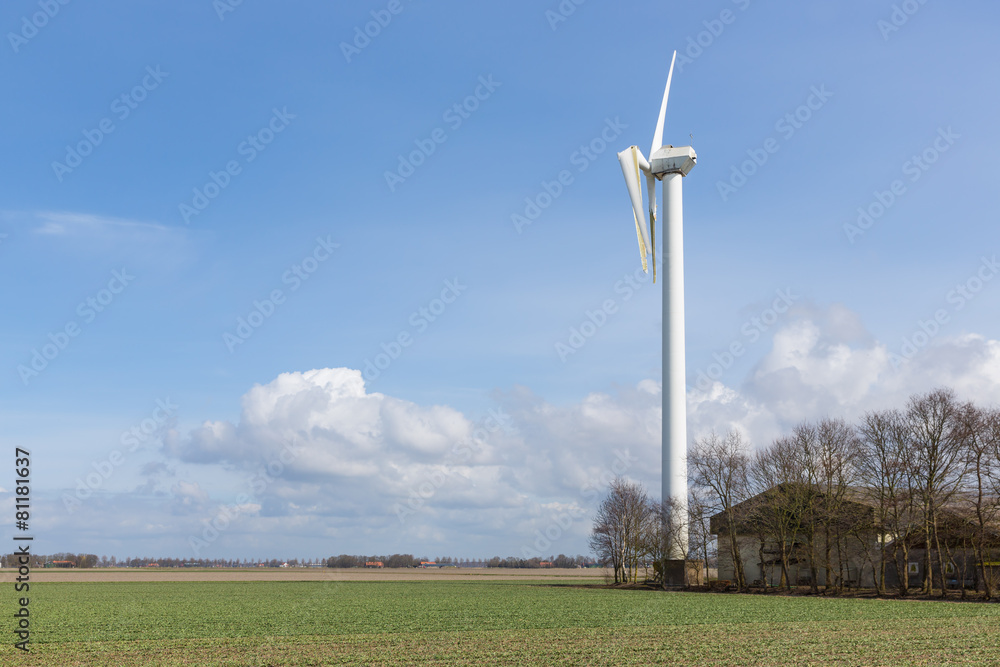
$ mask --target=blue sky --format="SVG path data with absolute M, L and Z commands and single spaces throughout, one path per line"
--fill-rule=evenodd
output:
M 430 556 L 584 552 L 595 492 L 616 468 L 656 490 L 659 470 L 660 284 L 624 282 L 639 268 L 628 198 L 614 153 L 634 143 L 648 153 L 671 51 L 679 51 L 664 141 L 695 146 L 700 163 L 684 183 L 690 437 L 737 427 L 759 445 L 802 419 L 856 415 L 943 383 L 986 405 L 1000 401 L 995 163 L 999 8 L 989 3 L 819 1 L 780 8 L 755 0 L 696 3 L 347 3 L 107 2 L 100 5 L 16 0 L 0 9 L 4 131 L 0 135 L 0 262 L 6 299 L 0 326 L 0 444 L 32 449 L 38 551 L 251 557 L 318 557 L 335 553 L 408 551 Z M 591 313 L 602 324 L 574 354 L 559 353 Z M 544 195 L 564 170 L 573 179 L 549 202 Z M 5 513 L 14 506 L 8 480 L 0 480 Z M 730 361 L 724 352 L 735 342 L 745 351 Z M 789 312 L 768 313 L 784 294 Z

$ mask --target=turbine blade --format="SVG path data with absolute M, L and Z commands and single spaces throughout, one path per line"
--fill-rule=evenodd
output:
M 676 60 L 676 51 L 674 51 L 669 73 L 662 101 L 651 150 L 651 159 L 654 152 L 663 146 L 662 140 L 664 128 L 665 118 L 674 67 Z
M 653 269 L 653 282 L 656 283 L 656 245 L 655 232 L 657 211 L 656 178 L 650 173 L 646 173 L 646 185 L 649 202 L 650 236 L 650 246 Z
M 641 189 L 639 184 L 640 160 L 645 163 L 637 147 L 633 146 L 617 154 L 623 172 L 630 197 L 633 210 L 641 258 L 644 271 L 648 271 L 647 260 L 649 240 L 645 224 L 645 212 L 643 208 Z
M 642 266 L 644 273 L 648 273 L 647 256 L 648 252 L 644 240 L 642 226 L 638 218 L 635 218 L 635 222 L 641 259 Z

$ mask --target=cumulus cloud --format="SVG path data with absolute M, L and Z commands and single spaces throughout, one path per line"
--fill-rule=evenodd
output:
M 224 463 L 244 467 L 275 460 L 285 448 L 291 450 L 290 460 L 282 466 L 296 476 L 373 476 L 390 465 L 419 465 L 439 459 L 454 443 L 468 437 L 472 424 L 458 411 L 446 406 L 423 407 L 378 393 L 367 393 L 360 371 L 340 368 L 282 374 L 270 383 L 253 387 L 243 398 L 240 423 L 207 422 L 184 438 L 174 433 L 165 442 L 166 453 L 187 463 Z
M 589 517 L 599 493 L 616 474 L 625 474 L 658 488 L 660 409 L 660 384 L 650 380 L 612 394 L 594 393 L 573 404 L 557 407 L 522 387 L 494 395 L 497 406 L 475 420 L 448 406 L 425 406 L 367 390 L 359 370 L 336 368 L 282 374 L 270 383 L 253 387 L 243 398 L 239 421 L 207 422 L 184 436 L 172 431 L 164 440 L 163 454 L 178 463 L 234 471 L 243 476 L 246 489 L 261 507 L 260 517 L 283 517 L 323 524 L 325 533 L 338 537 L 387 532 L 417 541 L 433 535 L 493 542 L 498 534 L 531 536 L 532 532 L 558 525 L 558 531 L 582 540 L 589 530 Z M 184 497 L 174 512 L 206 501 L 199 489 L 176 483 L 173 494 Z
M 491 554 L 542 555 L 584 552 L 594 509 L 607 484 L 619 473 L 641 482 L 655 495 L 659 488 L 661 408 L 661 383 L 653 378 L 610 392 L 594 392 L 567 404 L 554 404 L 523 386 L 492 395 L 496 406 L 478 418 L 444 405 L 426 406 L 368 390 L 358 369 L 330 368 L 283 374 L 246 392 L 239 420 L 207 422 L 184 434 L 171 430 L 163 439 L 162 461 L 147 463 L 142 471 L 149 480 L 130 494 L 95 496 L 69 520 L 79 529 L 164 539 L 163 554 L 184 551 L 193 536 L 201 538 L 224 523 L 216 541 L 207 540 L 201 555 L 273 555 L 276 543 L 315 544 L 321 553 L 415 551 Z M 690 440 L 735 427 L 759 447 L 801 422 L 830 416 L 856 420 L 865 410 L 903 405 L 909 395 L 945 385 L 984 405 L 1000 404 L 1000 342 L 976 335 L 939 336 L 905 363 L 895 364 L 889 346 L 873 338 L 853 311 L 838 306 L 797 308 L 773 333 L 770 347 L 739 383 L 690 388 L 687 399 Z
M 906 359 L 869 334 L 856 314 L 837 304 L 826 309 L 804 308 L 774 334 L 771 350 L 760 360 L 740 385 L 731 388 L 717 381 L 704 390 L 694 389 L 688 395 L 689 423 L 696 438 L 713 430 L 737 429 L 761 446 L 800 422 L 835 416 L 854 421 L 868 410 L 903 406 L 909 396 L 943 386 L 954 388 L 959 397 L 985 405 L 1000 404 L 1000 341 L 989 340 L 979 335 L 940 336 Z

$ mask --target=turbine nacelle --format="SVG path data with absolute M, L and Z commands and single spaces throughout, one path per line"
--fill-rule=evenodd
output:
M 651 173 L 658 179 L 662 179 L 664 175 L 671 173 L 679 173 L 683 176 L 687 176 L 696 164 L 697 156 L 693 148 L 689 146 L 681 147 L 675 147 L 668 145 L 662 147 L 653 154 L 649 161 Z

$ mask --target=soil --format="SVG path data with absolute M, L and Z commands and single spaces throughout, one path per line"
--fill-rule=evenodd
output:
M 31 582 L 144 582 L 167 581 L 177 582 L 198 581 L 510 581 L 588 579 L 603 580 L 604 571 L 600 569 L 518 569 L 496 568 L 427 568 L 372 569 L 356 568 L 344 569 L 322 568 L 241 568 L 237 569 L 207 568 L 148 568 L 62 569 L 32 569 L 30 574 Z M 0 583 L 13 583 L 18 574 L 15 570 L 3 569 L 0 573 Z

